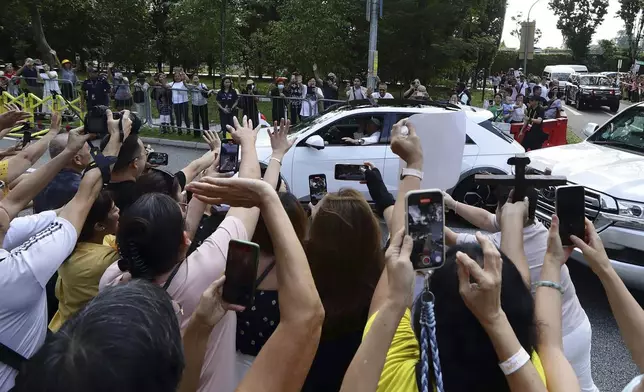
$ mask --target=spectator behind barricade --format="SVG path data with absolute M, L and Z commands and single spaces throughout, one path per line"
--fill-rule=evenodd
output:
M 242 380 L 258 354 L 278 326 L 280 320 L 278 291 L 279 285 L 275 268 L 276 262 L 272 240 L 261 216 L 252 241 L 260 246 L 259 264 L 256 279 L 254 283 L 256 290 L 253 302 L 253 309 L 246 309 L 242 312 L 237 312 L 237 323 L 236 342 L 237 354 L 236 370 L 239 383 Z M 304 241 L 308 227 L 308 217 L 297 198 L 291 193 L 279 193 L 279 198 L 300 242 Z
M 244 95 L 240 99 L 240 105 L 243 111 L 243 116 L 245 116 L 252 121 L 254 127 L 255 126 L 259 125 L 259 113 L 257 103 L 258 105 L 258 92 L 255 83 L 251 78 L 246 81 L 246 87 L 240 92 Z
M 181 71 L 173 74 L 173 82 L 169 83 L 168 86 L 172 91 L 172 105 L 176 122 L 177 131 L 179 135 L 183 134 L 182 123 L 185 123 L 186 129 L 186 133 L 189 134 L 190 123 L 188 106 L 189 102 L 188 90 L 186 84 L 188 80 L 187 75 Z
M 361 81 L 360 77 L 356 76 L 353 80 L 353 84 L 351 87 L 347 87 L 346 94 L 349 101 L 354 100 L 361 100 L 368 99 L 369 95 L 366 88 L 361 85 Z
M 70 60 L 66 59 L 59 63 L 61 68 L 60 69 L 62 82 L 61 85 L 61 90 L 63 97 L 69 101 L 71 101 L 75 98 L 75 94 L 74 89 L 78 81 L 76 70 L 73 66 Z M 56 56 L 56 60 L 58 61 L 58 57 Z
M 133 109 L 139 116 L 141 118 L 149 123 L 151 122 L 150 106 L 146 102 L 146 97 L 148 93 L 150 86 L 147 81 L 144 73 L 139 73 L 136 80 L 133 85 L 133 92 L 132 96 L 133 100 Z
M 526 114 L 524 118 L 524 124 L 517 138 L 521 141 L 522 146 L 528 151 L 542 148 L 543 143 L 548 139 L 548 135 L 543 130 L 544 110 L 540 103 L 541 101 L 541 96 L 530 96 Z
M 81 101 L 83 105 L 85 105 L 87 111 L 96 106 L 100 105 L 109 106 L 110 102 L 109 94 L 112 88 L 106 78 L 99 74 L 98 70 L 88 66 L 88 74 L 89 78 L 84 81 L 81 86 Z
M 377 99 L 393 99 L 393 96 L 389 93 L 387 91 L 387 84 L 383 82 L 380 82 L 378 86 L 378 91 L 373 93 L 372 94 L 372 98 Z
M 117 251 L 111 247 L 103 244 L 105 235 L 115 235 L 118 224 L 119 210 L 114 203 L 109 191 L 102 190 L 90 210 L 80 233 L 77 244 L 72 253 L 59 268 L 55 291 L 58 302 L 58 310 L 49 324 L 49 329 L 54 332 L 58 331 L 63 324 L 78 312 L 93 298 L 98 294 L 99 281 L 107 267 L 118 260 L 119 256 Z
M 16 71 L 15 75 L 23 77 L 28 90 L 33 94 L 37 95 L 36 89 L 38 85 L 37 81 L 38 75 L 38 71 L 32 58 L 27 58 L 23 66 Z
M 459 82 L 456 88 L 456 92 L 458 99 L 461 104 L 469 106 L 471 103 L 471 94 L 464 83 L 463 82 Z
M 4 69 L 4 75 L 8 81 L 8 86 L 7 90 L 9 94 L 15 97 L 21 94 L 19 88 L 20 80 L 16 74 L 12 64 L 8 62 Z
M 403 93 L 403 97 L 406 99 L 412 99 L 412 97 L 417 91 L 421 84 L 419 79 L 416 79 L 411 82 L 410 87 L 410 88 Z
M 319 113 L 319 100 L 323 99 L 324 97 L 321 89 L 316 86 L 316 82 L 315 78 L 310 78 L 305 89 L 305 94 L 303 94 L 304 101 L 303 101 L 300 113 L 300 117 L 304 119 L 315 116 Z
M 503 113 L 502 108 L 502 95 L 497 93 L 494 96 L 493 104 L 487 108 L 493 115 L 493 117 L 492 121 L 498 121 L 499 118 L 501 118 Z
M 52 111 L 54 107 L 54 100 L 59 99 L 53 96 L 61 93 L 58 81 L 58 73 L 55 71 L 50 69 L 49 65 L 45 64 L 43 67 L 44 72 L 40 72 L 39 77 L 44 81 L 43 90 L 43 99 L 44 101 L 42 105 L 43 112 L 51 115 Z
M 505 102 L 502 104 L 500 116 L 505 121 L 511 114 L 514 108 L 514 105 L 512 101 L 510 96 L 506 96 L 505 98 Z
M 174 308 L 169 296 L 158 286 L 140 279 L 126 284 L 104 290 L 72 319 L 63 325 L 59 332 L 52 336 L 28 366 L 27 371 L 30 376 L 19 391 L 42 392 L 116 391 L 125 392 L 175 392 L 182 377 L 184 358 L 180 331 Z M 119 377 L 102 377 L 101 374 L 113 374 Z
M 129 206 L 135 202 L 137 197 L 136 188 L 136 181 L 141 175 L 146 167 L 147 159 L 147 154 L 144 145 L 138 135 L 129 135 L 124 141 L 113 170 L 110 183 L 107 185 L 106 189 L 110 190 L 114 201 L 119 210 L 124 212 Z M 111 138 L 107 135 L 101 142 L 101 151 Z
M 142 196 L 126 210 L 122 211 L 116 236 L 116 240 L 122 259 L 108 268 L 101 280 L 99 289 L 103 290 L 106 286 L 118 284 L 131 279 L 142 279 L 151 281 L 164 287 L 175 303 L 181 327 L 186 328 L 204 290 L 224 273 L 228 247 L 231 239 L 248 241 L 254 232 L 259 213 L 256 209 L 231 208 L 227 216 L 216 231 L 194 252 L 186 257 L 190 242 L 181 206 L 172 197 L 157 193 L 150 193 Z M 228 311 L 221 321 L 213 329 L 209 339 L 201 377 L 201 390 L 232 392 L 235 387 L 235 315 Z M 240 166 L 240 177 L 258 178 L 260 171 L 255 147 L 256 133 L 245 123 L 243 128 L 236 122 L 237 129 L 232 135 L 241 145 L 243 159 Z M 196 197 L 191 202 L 200 202 Z
M 197 74 L 195 74 L 192 79 L 192 84 L 187 86 L 191 90 L 192 98 L 192 112 L 194 131 L 193 137 L 197 138 L 202 136 L 200 131 L 201 125 L 203 130 L 210 130 L 210 124 L 208 116 L 208 99 L 215 91 L 208 89 L 207 84 L 201 83 Z
M 0 203 L 0 218 L 2 230 L 0 238 L 3 242 L 2 256 L 3 260 L 0 264 L 0 297 L 4 299 L 1 304 L 0 341 L 4 346 L 3 352 L 14 352 L 11 356 L 3 356 L 4 364 L 0 364 L 0 390 L 7 391 L 19 380 L 15 378 L 19 369 L 23 371 L 25 362 L 35 354 L 45 342 L 47 329 L 45 284 L 73 250 L 89 211 L 100 191 L 103 180 L 109 177 L 110 169 L 109 162 L 87 171 L 74 198 L 58 212 L 48 212 L 26 217 L 16 218 L 17 214 L 26 207 L 28 203 L 67 163 L 89 139 L 90 135 L 81 135 L 82 127 L 69 132 L 69 139 L 65 151 L 22 180 Z M 115 136 L 112 143 L 105 147 L 104 153 L 108 156 L 117 156 L 120 148 L 119 133 L 119 121 L 110 119 L 111 114 L 108 110 L 108 131 Z M 126 115 L 122 123 L 124 135 L 129 135 L 132 123 Z M 9 361 L 7 357 L 13 357 L 16 361 Z M 28 392 L 34 389 L 24 388 Z
M 216 96 L 217 106 L 218 104 L 221 126 L 221 133 L 223 138 L 226 138 L 227 130 L 227 126 L 234 126 L 234 119 L 237 115 L 237 107 L 239 102 L 239 98 L 237 92 L 233 86 L 232 79 L 229 77 L 223 77 L 221 83 L 221 87 Z
M 542 96 L 542 90 L 540 85 L 536 85 L 532 91 L 531 96 L 536 97 L 539 102 L 539 105 L 544 106 L 547 104 L 547 99 L 543 97 Z
M 583 392 L 597 392 L 592 378 L 590 357 L 592 332 L 589 320 L 579 301 L 567 265 L 562 265 L 561 270 L 561 284 L 563 288 L 562 307 L 562 330 L 564 349 L 567 359 L 572 365 L 578 377 Z M 527 261 L 527 265 L 516 264 L 528 286 L 533 288 L 533 295 L 535 288 L 534 283 L 539 281 L 546 252 L 548 239 L 548 229 L 535 218 L 538 197 L 537 192 L 534 188 L 529 188 L 527 192 L 529 205 L 528 210 L 528 216 L 523 226 L 523 247 Z M 502 240 L 502 209 L 509 196 L 499 188 L 497 197 L 499 201 L 495 215 L 483 209 L 457 202 L 448 194 L 444 193 L 445 207 L 455 213 L 483 231 L 491 233 L 488 237 L 496 247 L 500 248 Z M 445 240 L 447 246 L 464 246 L 468 244 L 474 244 L 478 242 L 474 235 L 463 233 L 456 233 L 445 227 Z
M 318 69 L 317 64 L 313 63 L 313 69 L 318 88 L 321 88 L 324 99 L 331 100 L 338 100 L 339 96 L 339 92 L 338 81 L 337 77 L 334 73 L 330 72 L 327 74 L 327 78 L 324 80 L 321 79 L 318 73 Z M 324 110 L 331 106 L 335 104 L 335 102 L 324 101 L 323 106 Z
M 545 108 L 544 117 L 546 119 L 554 119 L 559 118 L 562 110 L 562 102 L 561 98 L 563 97 L 563 93 L 559 92 L 556 93 L 556 97 L 554 91 L 550 91 L 548 95 L 548 101 Z
M 272 104 L 272 122 L 278 122 L 282 119 L 287 119 L 286 108 L 286 103 L 285 86 L 286 78 L 282 77 L 278 77 L 275 81 L 275 87 L 271 88 L 268 94 L 271 98 Z
M 516 96 L 516 100 L 512 108 L 511 113 L 509 117 L 505 118 L 505 120 L 511 123 L 523 123 L 526 107 L 523 102 L 524 96 L 520 94 Z
M 294 72 L 291 78 L 287 91 L 286 95 L 291 98 L 289 103 L 290 107 L 290 118 L 291 125 L 296 125 L 300 117 L 300 110 L 302 106 L 302 96 L 306 87 L 302 83 L 302 77 L 298 72 Z
M 491 76 L 490 79 L 494 92 L 495 96 L 498 93 L 500 84 L 501 84 L 501 77 L 499 73 L 497 71 L 497 73 Z
M 172 132 L 172 128 L 174 125 L 174 120 L 172 112 L 172 92 L 169 86 L 166 82 L 166 74 L 160 73 L 155 79 L 155 85 L 152 91 L 151 96 L 156 102 L 157 109 L 159 113 L 160 131 L 162 134 Z
M 113 84 L 113 93 L 115 101 L 115 105 L 117 112 L 125 109 L 131 109 L 132 105 L 132 96 L 129 84 L 128 78 L 123 76 L 122 72 L 117 72 L 112 76 Z M 108 69 L 108 75 L 111 75 L 111 69 Z
M 345 373 L 362 339 L 362 335 L 368 316 L 370 301 L 384 265 L 384 256 L 381 243 L 382 239 L 379 223 L 368 204 L 360 192 L 352 189 L 343 189 L 336 193 L 328 193 L 313 209 L 313 216 L 306 248 L 307 255 L 315 283 L 326 312 L 322 335 L 316 356 L 302 391 L 338 391 Z
M 541 89 L 541 97 L 545 99 L 548 99 L 549 97 L 548 93 L 549 95 L 548 83 L 546 79 L 544 78 L 543 80 L 542 78 L 539 84 L 539 85 Z

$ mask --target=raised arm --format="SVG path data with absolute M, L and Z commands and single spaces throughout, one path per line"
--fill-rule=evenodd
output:
M 216 156 L 215 151 L 208 151 L 199 158 L 189 163 L 186 167 L 181 170 L 184 174 L 186 178 L 186 183 L 190 183 L 198 174 L 205 170 L 213 164 L 215 160 Z
M 50 141 L 60 132 L 61 117 L 59 112 L 52 112 L 52 120 L 49 132 L 39 140 L 21 151 L 8 161 L 7 174 L 5 181 L 8 184 L 12 182 L 37 162 L 47 149 Z
M 318 346 L 324 314 L 323 308 L 313 280 L 306 256 L 302 247 L 275 190 L 267 182 L 240 178 L 228 179 L 215 179 L 207 177 L 199 183 L 190 184 L 189 188 L 196 196 L 209 204 L 218 204 L 225 203 L 238 208 L 260 206 L 265 224 L 271 237 L 275 253 L 277 278 L 280 289 L 279 296 L 280 322 L 277 328 L 263 347 L 247 374 L 238 387 L 237 391 L 299 391 L 304 383 Z
M 640 373 L 644 373 L 644 327 L 644 311 L 632 295 L 614 269 L 607 255 L 602 242 L 597 233 L 592 222 L 586 219 L 585 224 L 586 238 L 587 242 L 575 236 L 570 237 L 575 246 L 582 250 L 584 257 L 589 263 L 593 271 L 599 278 L 605 291 L 614 316 L 616 320 L 623 339 L 631 354 L 632 359 L 638 367 Z
M 494 223 L 494 214 L 492 214 L 488 211 L 483 209 L 458 202 L 453 199 L 450 195 L 443 191 L 445 207 L 464 219 L 481 230 L 489 232 L 495 232 L 499 230 Z
M 103 186 L 103 180 L 100 166 L 86 171 L 80 184 L 77 192 L 73 199 L 63 207 L 59 214 L 60 217 L 65 219 L 71 223 L 75 228 L 79 236 L 90 209 Z M 121 143 L 119 132 L 119 120 L 114 120 L 111 111 L 108 109 L 106 113 L 108 120 L 108 131 L 110 135 L 110 139 L 102 153 L 104 157 L 117 157 L 120 151 Z M 132 123 L 129 117 L 131 111 L 127 110 L 123 114 L 123 118 L 122 122 L 124 137 L 126 137 L 130 134 Z M 83 142 L 80 146 L 88 140 L 88 135 L 73 135 L 76 140 L 72 140 L 72 134 L 70 134 L 70 139 L 69 144 L 73 143 L 79 140 Z M 114 159 L 114 162 L 104 169 L 111 172 L 116 159 Z M 100 165 L 102 162 L 96 162 Z
M 23 111 L 17 106 L 14 104 L 4 104 L 6 112 L 0 114 L 0 139 L 2 138 L 12 131 L 13 127 L 17 125 L 22 124 L 31 117 L 29 112 Z
M 272 150 L 272 154 L 267 167 L 263 180 L 271 185 L 272 189 L 276 189 L 279 178 L 282 165 L 282 160 L 294 143 L 295 139 L 289 141 L 287 137 L 290 124 L 290 120 L 281 119 L 279 126 L 277 121 L 274 122 L 274 126 L 272 134 L 269 132 Z
M 566 358 L 564 354 L 562 332 L 562 293 L 555 288 L 537 285 L 535 304 L 535 318 L 539 328 L 539 338 L 537 342 L 537 349 L 545 371 L 549 392 L 580 391 L 578 379 L 570 363 Z M 561 267 L 570 256 L 572 248 L 563 249 L 559 233 L 559 221 L 557 216 L 553 216 L 551 226 L 549 230 L 547 250 L 541 270 L 541 281 L 561 285 Z
M 512 192 L 507 203 L 503 206 L 501 218 L 501 249 L 504 254 L 509 257 L 520 273 L 525 283 L 529 288 L 531 283 L 528 262 L 525 254 L 523 240 L 523 229 L 528 217 L 528 198 L 526 197 L 523 202 L 511 203 Z
M 323 80 L 320 78 L 317 65 L 315 62 L 312 67 L 313 67 L 314 76 L 318 84 L 323 85 Z
M 388 278 L 387 296 L 376 317 L 371 327 L 364 338 L 345 374 L 341 388 L 341 392 L 371 392 L 377 390 L 378 384 L 386 359 L 388 351 L 397 328 L 413 296 L 414 273 L 410 259 L 413 243 L 411 237 L 405 235 L 404 230 L 400 230 L 393 237 L 386 255 L 386 266 Z

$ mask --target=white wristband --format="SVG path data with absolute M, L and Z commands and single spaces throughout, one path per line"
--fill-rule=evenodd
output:
M 510 375 L 517 371 L 525 365 L 530 360 L 530 356 L 522 346 L 519 351 L 511 357 L 498 365 L 506 376 Z
M 402 168 L 401 178 L 403 178 L 407 176 L 411 176 L 419 178 L 422 182 L 423 178 L 423 172 L 415 169 L 406 168 Z

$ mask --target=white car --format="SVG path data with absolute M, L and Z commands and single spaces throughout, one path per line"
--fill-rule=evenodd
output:
M 587 140 L 580 143 L 532 151 L 527 154 L 531 160 L 530 167 L 540 173 L 548 173 L 566 176 L 570 184 L 583 185 L 585 189 L 586 215 L 594 224 L 603 242 L 608 255 L 616 271 L 626 284 L 635 288 L 644 289 L 644 103 L 632 106 L 613 117 L 600 127 L 592 123 L 583 130 Z M 537 211 L 537 218 L 548 224 L 555 209 L 554 205 L 555 187 L 538 190 L 539 196 Z M 587 264 L 580 252 L 577 248 L 571 257 Z
M 371 201 L 367 186 L 354 181 L 341 181 L 334 178 L 336 164 L 354 164 L 361 165 L 365 162 L 371 162 L 379 169 L 390 192 L 396 197 L 400 173 L 399 168 L 399 158 L 390 149 L 391 128 L 396 122 L 417 113 L 429 113 L 447 110 L 460 110 L 454 106 L 426 105 L 420 107 L 359 105 L 358 106 L 347 105 L 324 113 L 293 126 L 289 137 L 296 140 L 294 147 L 287 153 L 282 162 L 281 176 L 288 189 L 303 203 L 310 201 L 309 188 L 309 175 L 326 174 L 328 192 L 336 192 L 344 187 L 351 187 L 361 192 L 367 200 Z M 508 158 L 524 152 L 523 147 L 491 123 L 492 113 L 481 108 L 469 111 L 465 111 L 467 118 L 467 134 L 461 173 L 458 185 L 451 191 L 455 199 L 475 205 L 483 206 L 496 201 L 490 201 L 493 197 L 487 187 L 479 187 L 474 182 L 474 174 L 485 172 L 495 174 L 510 174 L 511 170 L 507 163 Z M 348 145 L 341 140 L 344 136 L 352 137 L 361 130 L 361 124 L 372 118 L 378 119 L 381 125 L 380 143 L 371 145 Z M 271 155 L 270 141 L 266 129 L 262 129 L 258 135 L 257 146 L 258 158 L 263 165 L 267 165 Z

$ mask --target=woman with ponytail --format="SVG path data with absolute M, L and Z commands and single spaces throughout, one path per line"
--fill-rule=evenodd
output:
M 133 279 L 144 279 L 163 287 L 172 298 L 181 328 L 185 329 L 198 304 L 202 294 L 212 283 L 224 274 L 229 242 L 234 239 L 247 241 L 252 238 L 259 215 L 259 209 L 231 208 L 221 224 L 195 251 L 187 255 L 191 243 L 185 222 L 186 216 L 179 203 L 173 197 L 159 193 L 145 193 L 121 215 L 116 236 L 116 241 L 121 259 L 109 267 L 101 279 L 100 288 Z M 236 386 L 235 369 L 235 356 L 236 322 L 235 313 L 228 311 L 212 330 L 208 342 L 200 379 L 200 391 L 213 391 L 232 392 Z M 257 131 L 252 129 L 252 123 L 245 120 L 243 128 L 235 119 L 236 129 L 229 129 L 237 143 L 241 145 L 243 160 L 240 166 L 240 177 L 259 179 L 260 171 L 255 146 Z M 191 203 L 203 203 L 194 197 Z M 225 304 L 225 310 L 233 309 Z

